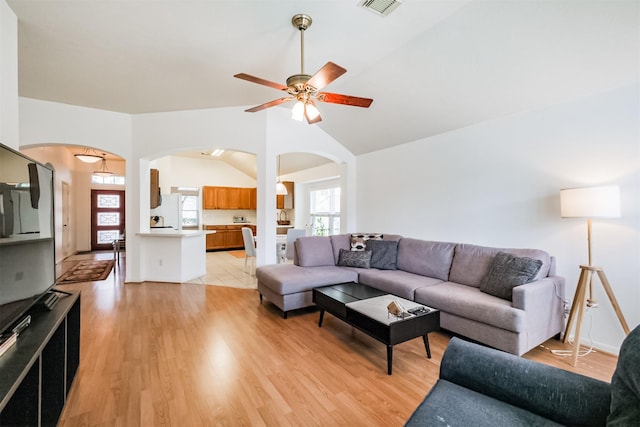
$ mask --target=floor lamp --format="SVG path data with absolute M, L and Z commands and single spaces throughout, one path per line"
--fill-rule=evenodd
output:
M 592 281 L 594 272 L 597 274 L 613 307 L 625 333 L 629 334 L 629 328 L 602 267 L 592 266 L 591 245 L 591 218 L 615 218 L 620 217 L 620 192 L 618 186 L 600 186 L 596 187 L 565 189 L 560 191 L 561 205 L 561 217 L 566 218 L 587 218 L 588 265 L 580 265 L 581 271 L 565 331 L 563 342 L 567 342 L 572 328 L 575 324 L 574 344 L 572 355 L 572 365 L 576 367 L 579 350 L 581 326 L 585 307 L 594 307 L 598 304 L 593 298 L 593 286 Z

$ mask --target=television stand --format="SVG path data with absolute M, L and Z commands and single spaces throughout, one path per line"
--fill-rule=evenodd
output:
M 66 401 L 79 365 L 80 357 L 80 322 L 81 300 L 79 291 L 68 296 L 59 298 L 58 303 L 49 311 L 31 311 L 31 325 L 21 333 L 15 345 L 0 357 L 0 426 L 26 425 L 33 426 L 51 426 L 56 425 Z
M 53 292 L 47 292 L 31 309 L 31 311 L 51 311 L 59 300 L 59 296 Z

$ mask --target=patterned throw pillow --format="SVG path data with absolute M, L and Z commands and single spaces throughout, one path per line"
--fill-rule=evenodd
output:
M 541 260 L 534 259 L 526 257 L 517 257 L 508 253 L 502 252 L 498 252 L 494 258 L 486 275 L 481 281 L 479 286 L 481 291 L 506 300 L 512 300 L 512 288 L 531 282 L 536 275 L 542 264 Z
M 366 248 L 366 242 L 371 239 L 378 240 L 383 240 L 383 234 L 379 233 L 351 233 L 351 251 L 364 251 Z
M 367 250 L 363 251 L 351 251 L 340 248 L 338 266 L 342 266 L 362 268 L 370 269 L 370 263 L 372 252 Z

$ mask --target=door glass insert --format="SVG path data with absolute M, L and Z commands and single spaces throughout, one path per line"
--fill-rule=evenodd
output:
M 120 195 L 103 194 L 99 194 L 97 198 L 97 208 L 120 208 Z
M 106 230 L 102 231 L 98 231 L 97 234 L 97 243 L 100 244 L 107 244 L 111 245 L 113 241 L 118 239 L 119 238 L 119 234 L 118 230 Z
M 97 219 L 97 226 L 119 226 L 120 222 L 120 216 L 119 212 L 99 212 Z

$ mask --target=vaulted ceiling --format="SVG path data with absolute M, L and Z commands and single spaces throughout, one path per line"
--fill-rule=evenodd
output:
M 318 103 L 323 119 L 318 125 L 356 155 L 366 153 L 524 111 L 528 111 L 590 95 L 639 81 L 639 1 L 511 0 L 405 0 L 386 18 L 359 7 L 358 0 L 103 1 L 7 0 L 19 19 L 19 96 L 27 97 L 129 113 L 138 113 L 236 106 L 251 107 L 282 96 L 280 91 L 233 78 L 234 74 L 242 72 L 280 83 L 300 71 L 300 36 L 289 20 L 296 12 L 311 15 L 314 24 L 305 32 L 305 72 L 312 74 L 329 60 L 349 71 L 326 88 L 330 91 L 375 99 L 370 109 Z

